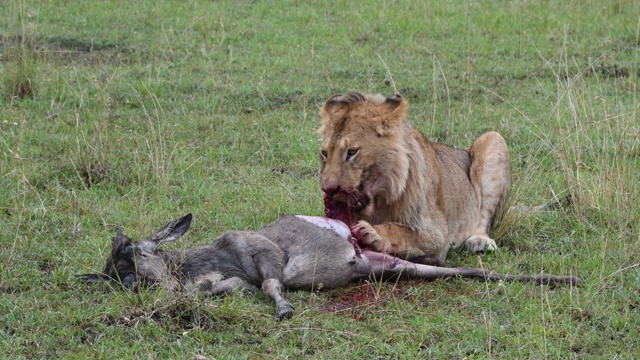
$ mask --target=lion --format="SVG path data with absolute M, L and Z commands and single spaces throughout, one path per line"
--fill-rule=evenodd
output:
M 380 94 L 367 94 L 354 91 L 331 96 L 320 110 L 322 124 L 318 131 L 321 137 L 320 156 L 321 163 L 320 182 L 327 206 L 327 214 L 333 213 L 331 207 L 345 206 L 350 214 L 348 221 L 352 227 L 352 232 L 361 245 L 411 261 L 432 264 L 443 264 L 449 249 L 464 245 L 472 252 L 493 251 L 497 249 L 496 241 L 489 236 L 494 219 L 504 204 L 511 185 L 511 169 L 508 149 L 504 139 L 498 132 L 487 132 L 478 137 L 469 149 L 464 150 L 429 141 L 424 135 L 410 125 L 406 118 L 408 102 L 398 94 L 388 98 Z

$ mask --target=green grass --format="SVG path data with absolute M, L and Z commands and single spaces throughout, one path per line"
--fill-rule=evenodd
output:
M 640 6 L 634 1 L 465 2 L 461 1 L 307 2 L 218 1 L 56 2 L 11 0 L 0 3 L 2 96 L 0 106 L 0 355 L 10 358 L 437 358 L 636 358 L 640 356 L 640 230 L 640 135 L 638 79 L 640 72 Z M 486 130 L 499 130 L 509 142 L 513 168 L 513 204 L 537 205 L 571 193 L 576 201 L 572 210 L 509 216 L 498 225 L 500 251 L 479 256 L 453 252 L 447 262 L 455 266 L 481 266 L 503 272 L 575 274 L 583 279 L 581 287 L 553 289 L 525 284 L 452 281 L 358 284 L 332 292 L 286 294 L 297 310 L 292 320 L 275 323 L 270 302 L 263 294 L 242 293 L 223 298 L 185 297 L 154 290 L 136 294 L 80 285 L 73 275 L 102 270 L 115 224 L 123 226 L 126 233 L 140 238 L 188 211 L 196 215 L 192 229 L 178 248 L 206 243 L 227 229 L 256 229 L 283 214 L 321 215 L 323 207 L 318 181 L 318 108 L 329 95 L 353 89 L 391 94 L 394 88 L 384 84 L 389 72 L 400 92 L 411 102 L 410 121 L 430 138 L 464 148 Z M 14 77 L 32 79 L 32 96 L 16 96 Z

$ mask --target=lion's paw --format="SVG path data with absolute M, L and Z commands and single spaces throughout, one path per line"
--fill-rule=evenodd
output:
M 481 235 L 473 235 L 467 239 L 465 243 L 466 248 L 470 251 L 475 253 L 479 252 L 488 251 L 493 251 L 497 250 L 497 245 L 495 241 L 487 236 Z
M 371 224 L 362 220 L 353 225 L 351 230 L 353 235 L 363 247 L 369 247 L 373 249 L 379 251 L 385 248 L 385 242 Z
M 351 229 L 353 236 L 357 239 L 359 243 L 365 246 L 371 246 L 376 243 L 382 240 L 382 239 L 372 225 L 366 221 L 361 220 L 356 223 Z

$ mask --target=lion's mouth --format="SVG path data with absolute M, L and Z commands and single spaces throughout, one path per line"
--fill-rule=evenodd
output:
M 349 205 L 350 210 L 353 212 L 359 212 L 363 210 L 369 203 L 370 199 L 366 194 L 362 193 L 353 193 L 349 198 L 347 202 Z
M 359 192 L 348 193 L 343 191 L 331 195 L 324 193 L 325 211 L 325 215 L 330 218 L 342 221 L 350 225 L 352 224 L 352 213 L 356 213 L 364 210 L 369 203 L 370 199 L 366 194 Z

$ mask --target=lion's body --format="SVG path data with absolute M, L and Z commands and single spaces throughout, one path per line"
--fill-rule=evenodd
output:
M 510 186 L 511 171 L 506 143 L 498 133 L 491 132 L 481 135 L 467 151 L 428 141 L 418 130 L 412 128 L 405 118 L 408 103 L 400 97 L 386 98 L 381 95 L 366 95 L 353 92 L 330 97 L 321 111 L 322 125 L 318 132 L 322 135 L 321 154 L 322 165 L 321 185 L 325 195 L 334 200 L 348 204 L 354 220 L 353 231 L 364 245 L 386 253 L 409 259 L 418 258 L 443 262 L 450 247 L 465 245 L 472 251 L 494 250 L 497 244 L 488 236 L 493 220 L 503 203 Z

